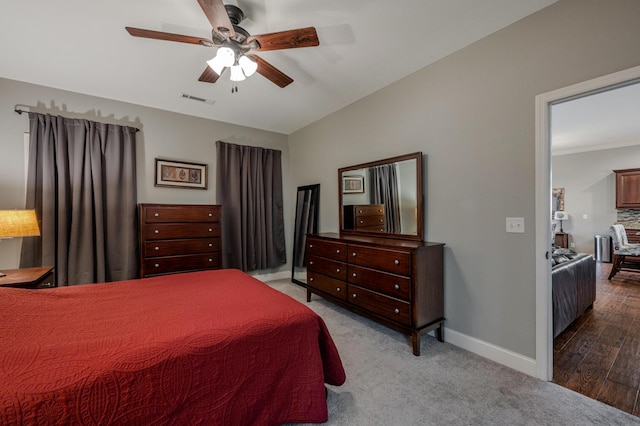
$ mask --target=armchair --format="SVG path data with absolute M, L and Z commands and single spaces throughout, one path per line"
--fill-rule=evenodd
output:
M 613 265 L 608 279 L 611 280 L 621 269 L 640 270 L 640 263 L 636 262 L 625 262 L 626 256 L 640 256 L 640 244 L 629 244 L 624 225 L 616 224 L 610 227 L 613 243 Z

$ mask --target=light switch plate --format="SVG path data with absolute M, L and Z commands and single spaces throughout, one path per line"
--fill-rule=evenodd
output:
M 507 217 L 506 220 L 506 232 L 513 233 L 523 233 L 525 232 L 524 227 L 524 218 L 522 217 L 513 217 L 511 218 Z

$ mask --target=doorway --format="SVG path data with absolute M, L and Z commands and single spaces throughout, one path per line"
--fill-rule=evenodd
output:
M 551 281 L 551 267 L 548 258 L 551 245 L 551 200 L 552 196 L 551 165 L 551 110 L 553 105 L 631 84 L 640 81 L 640 67 L 635 67 L 630 69 L 591 80 L 536 96 L 536 254 L 536 322 L 536 363 L 537 375 L 540 379 L 548 381 L 552 379 L 553 369 L 553 349 Z

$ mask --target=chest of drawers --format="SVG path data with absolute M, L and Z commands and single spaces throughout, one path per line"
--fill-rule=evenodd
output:
M 161 204 L 140 204 L 139 214 L 140 218 L 140 278 L 171 273 L 221 268 L 220 205 L 183 205 Z
M 372 232 L 385 232 L 385 221 L 384 204 L 373 204 L 371 205 L 350 205 L 344 206 L 344 214 L 343 216 L 345 229 L 360 230 Z
M 443 342 L 444 302 L 443 269 L 444 244 L 355 236 L 341 236 L 337 234 L 317 234 L 307 236 L 307 302 L 314 293 L 346 308 L 411 336 L 414 355 L 420 355 L 420 336 L 435 329 L 437 339 Z

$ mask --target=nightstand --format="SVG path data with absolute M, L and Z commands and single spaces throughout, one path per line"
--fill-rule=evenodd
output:
M 41 267 L 37 267 L 5 270 L 1 271 L 7 275 L 0 278 L 0 287 L 9 287 L 33 289 L 51 288 L 56 287 L 53 275 L 53 266 L 43 266 Z

